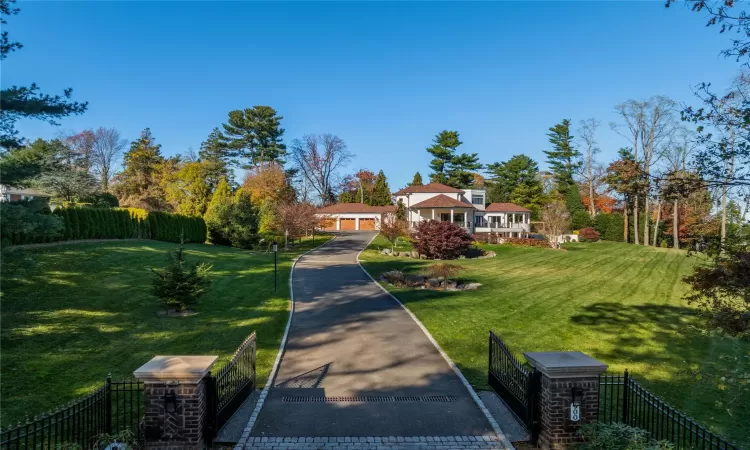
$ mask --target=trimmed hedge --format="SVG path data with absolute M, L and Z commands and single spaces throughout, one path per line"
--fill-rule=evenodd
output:
M 595 218 L 594 225 L 594 229 L 599 233 L 602 240 L 620 242 L 624 241 L 624 228 L 623 215 L 618 213 L 600 213 Z
M 203 218 L 160 212 L 149 212 L 143 209 L 131 208 L 93 208 L 76 206 L 78 207 L 59 207 L 52 213 L 56 216 L 61 218 L 64 224 L 63 234 L 55 241 L 97 239 L 122 239 L 133 238 L 150 239 L 171 242 L 180 242 L 182 234 L 185 242 L 204 243 L 206 236 L 206 227 Z M 50 242 L 51 240 L 22 239 L 22 243 L 35 243 Z

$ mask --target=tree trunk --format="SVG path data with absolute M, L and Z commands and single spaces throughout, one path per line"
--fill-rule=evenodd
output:
M 650 211 L 650 199 L 648 193 L 645 198 L 644 213 L 643 241 L 643 245 L 648 246 L 649 244 L 649 233 Z
M 660 222 L 661 216 L 661 198 L 657 203 L 656 205 L 657 209 L 657 214 L 654 226 L 653 235 L 653 246 L 657 248 L 657 242 L 658 230 Z
M 588 166 L 589 196 L 589 213 L 592 219 L 596 214 L 596 210 L 594 202 L 594 193 L 592 173 L 591 150 L 589 152 Z
M 720 239 L 722 247 L 723 247 L 726 237 L 726 231 L 727 209 L 727 187 L 725 183 L 722 187 L 721 206 L 722 211 L 721 216 L 721 239 Z
M 639 202 L 639 198 L 636 194 L 636 196 L 633 209 L 634 231 L 634 244 L 638 245 L 639 243 L 639 231 L 638 216 Z
M 624 213 L 624 242 L 627 243 L 629 242 L 629 223 L 628 208 L 628 204 L 626 200 L 625 204 Z
M 678 215 L 679 211 L 678 206 L 678 202 L 676 199 L 673 204 L 673 248 L 679 249 L 679 219 Z

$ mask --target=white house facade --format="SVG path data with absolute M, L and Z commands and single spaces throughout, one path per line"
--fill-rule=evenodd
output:
M 447 221 L 455 223 L 464 228 L 471 233 L 482 233 L 493 232 L 508 237 L 521 237 L 530 232 L 530 220 L 531 210 L 511 203 L 486 203 L 486 191 L 482 189 L 460 189 L 438 183 L 431 183 L 423 186 L 410 186 L 399 191 L 394 194 L 397 203 L 402 201 L 407 211 L 407 220 L 412 228 L 420 221 L 431 220 Z

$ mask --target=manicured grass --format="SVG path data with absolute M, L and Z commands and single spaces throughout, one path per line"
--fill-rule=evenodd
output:
M 219 368 L 248 334 L 255 330 L 258 336 L 257 370 L 259 385 L 266 382 L 288 319 L 289 299 L 288 279 L 293 258 L 328 239 L 316 236 L 315 244 L 305 241 L 289 252 L 278 251 L 278 291 L 274 294 L 274 259 L 272 253 L 259 253 L 211 245 L 186 245 L 187 261 L 206 261 L 213 264 L 212 287 L 196 307 L 197 315 L 181 318 L 159 316 L 160 304 L 149 293 L 151 268 L 165 265 L 166 251 L 177 248 L 177 244 L 152 241 L 129 241 L 73 244 L 26 250 L 14 250 L 2 257 L 2 424 L 6 425 L 54 408 L 89 392 L 103 383 L 109 372 L 115 379 L 130 378 L 134 370 L 157 354 L 219 355 L 221 359 L 215 367 Z
M 474 386 L 486 390 L 488 331 L 493 329 L 517 355 L 529 351 L 578 350 L 606 362 L 612 371 L 621 372 L 627 368 L 650 389 L 684 412 L 743 446 L 750 446 L 750 344 L 707 334 L 701 330 L 702 323 L 695 310 L 680 299 L 689 287 L 680 280 L 700 259 L 680 251 L 615 243 L 570 244 L 567 251 L 494 245 L 484 247 L 498 252 L 495 258 L 454 261 L 468 269 L 460 275 L 465 280 L 483 283 L 479 291 L 455 292 L 389 288 L 425 325 Z M 431 262 L 381 255 L 374 249 L 362 253 L 363 265 L 374 276 L 391 268 L 415 273 Z M 389 244 L 379 236 L 370 248 L 381 248 Z

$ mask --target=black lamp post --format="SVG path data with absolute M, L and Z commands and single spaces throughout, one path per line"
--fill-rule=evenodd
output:
M 274 263 L 274 292 L 277 292 L 277 257 L 278 245 L 276 241 L 273 242 L 273 243 Z

